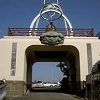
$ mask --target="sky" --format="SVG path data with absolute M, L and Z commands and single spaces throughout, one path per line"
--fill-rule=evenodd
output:
M 43 0 L 0 0 L 0 38 L 1 38 L 8 35 L 8 27 L 13 28 L 29 28 L 32 21 L 39 12 L 41 8 L 43 5 Z M 100 0 L 57 0 L 60 2 L 58 3 L 62 9 L 64 13 L 70 21 L 72 24 L 73 28 L 89 28 L 94 29 L 94 34 L 96 35 L 99 31 L 100 33 Z M 58 80 L 63 77 L 63 75 L 60 70 L 55 66 L 59 63 L 57 62 L 46 62 L 40 63 L 42 62 L 38 62 L 33 65 L 33 72 L 32 76 L 36 76 L 33 79 L 33 80 L 38 79 L 36 80 L 40 80 L 40 78 L 45 81 L 50 81 L 58 79 Z M 44 25 L 43 22 L 44 20 L 40 22 L 39 27 L 41 27 L 45 28 L 45 26 L 47 23 L 48 25 L 47 21 L 46 24 Z M 60 24 L 58 20 L 57 22 L 56 20 L 55 25 L 59 25 L 56 27 L 63 27 L 61 23 Z M 47 2 L 56 2 L 56 0 L 44 0 Z M 40 72 L 39 69 L 43 68 L 42 69 Z M 40 73 L 38 76 L 38 70 L 39 72 Z M 45 72 L 43 71 L 46 70 Z
M 61 81 L 63 77 L 66 77 L 62 75 L 64 74 L 61 72 L 59 67 L 56 66 L 60 63 L 58 62 L 37 62 L 33 65 L 32 70 L 33 70 L 32 77 L 33 75 L 32 81 L 36 81 L 34 80 L 38 81 L 49 82 L 56 82 Z
M 0 38 L 4 36 L 8 35 L 8 27 L 13 28 L 29 28 L 30 25 L 35 16 L 38 14 L 40 10 L 43 5 L 43 0 L 0 0 Z M 68 0 L 59 0 L 59 3 L 58 3 L 62 9 L 64 13 L 68 18 L 72 24 L 73 28 L 93 28 L 96 35 L 100 30 L 100 0 Z M 56 0 L 44 0 L 47 2 L 56 2 Z M 58 23 L 57 23 L 60 27 L 62 25 Z

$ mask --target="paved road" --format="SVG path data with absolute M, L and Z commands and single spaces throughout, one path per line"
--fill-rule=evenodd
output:
M 28 94 L 23 96 L 10 99 L 8 100 L 81 100 L 81 99 L 74 96 L 73 96 L 66 94 L 62 93 L 50 92 L 34 92 L 32 93 L 28 93 Z

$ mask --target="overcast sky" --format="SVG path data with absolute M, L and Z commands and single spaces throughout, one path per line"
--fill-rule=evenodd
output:
M 30 25 L 35 16 L 39 13 L 40 10 L 43 5 L 43 0 L 0 0 L 0 38 L 1 38 L 8 35 L 8 27 L 15 28 L 29 28 Z M 62 9 L 64 13 L 68 18 L 72 24 L 73 28 L 93 28 L 95 33 L 95 36 L 100 30 L 100 0 L 59 0 L 59 4 Z M 45 63 L 36 63 L 32 66 L 34 66 L 34 72 L 33 76 L 36 76 L 33 78 L 39 80 L 39 78 L 40 78 L 47 81 L 52 80 L 58 79 L 59 81 L 60 77 L 63 77 L 63 75 L 59 69 L 59 68 L 56 67 L 57 63 L 47 63 L 43 62 Z M 46 0 L 46 2 L 56 2 L 56 0 Z M 57 22 L 55 23 L 60 26 L 57 27 L 62 27 L 62 24 Z M 42 27 L 43 27 L 42 21 L 39 26 Z M 43 70 L 40 71 L 41 67 Z M 37 75 L 38 71 L 40 74 Z M 43 71 L 46 70 L 45 72 Z M 45 29 L 45 26 L 44 27 Z M 45 73 L 47 74 L 44 74 Z

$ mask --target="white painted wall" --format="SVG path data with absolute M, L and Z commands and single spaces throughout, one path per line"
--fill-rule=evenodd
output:
M 39 37 L 29 36 L 5 36 L 4 38 L 0 39 L 0 79 L 6 78 L 4 79 L 8 80 L 25 81 L 26 77 L 26 75 L 25 77 L 27 69 L 26 64 L 25 51 L 27 47 L 29 47 L 31 45 L 44 45 L 39 41 Z M 81 81 L 86 80 L 86 76 L 88 73 L 87 52 L 87 48 L 86 43 L 91 43 L 92 49 L 92 58 L 93 66 L 100 58 L 100 40 L 96 37 L 65 37 L 64 44 L 61 45 L 70 45 L 74 46 L 78 49 L 79 53 L 80 61 L 80 67 Z M 10 73 L 11 64 L 12 44 L 13 42 L 17 42 L 17 53 L 16 58 L 17 56 L 16 65 L 16 76 L 11 76 Z

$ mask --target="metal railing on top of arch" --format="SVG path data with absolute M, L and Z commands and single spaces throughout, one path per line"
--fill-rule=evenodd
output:
M 36 36 L 40 36 L 41 34 L 46 32 L 46 30 L 45 32 L 46 28 L 8 28 L 8 36 L 31 36 L 29 35 Z M 94 33 L 93 29 L 83 29 L 75 28 L 71 29 L 67 28 L 68 29 L 64 28 L 56 28 L 56 32 L 61 33 L 65 36 L 69 36 L 70 38 L 70 36 L 79 37 L 94 37 Z M 72 30 L 71 32 L 69 31 Z

